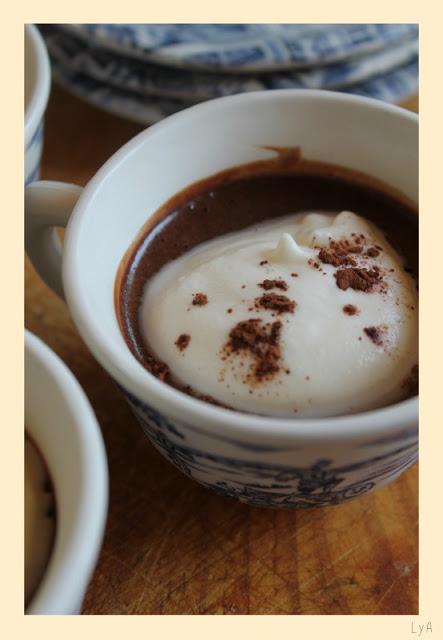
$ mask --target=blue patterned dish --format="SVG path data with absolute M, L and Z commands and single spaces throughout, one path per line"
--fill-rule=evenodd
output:
M 402 38 L 418 34 L 418 26 L 411 24 L 71 24 L 59 26 L 66 31 L 114 51 L 159 64 L 184 68 L 214 70 L 226 72 L 263 71 L 300 68 L 340 61 L 379 50 Z
M 416 59 L 418 54 L 418 41 L 416 37 L 404 39 L 400 42 L 364 57 L 324 67 L 295 72 L 280 72 L 257 75 L 224 75 L 167 68 L 122 56 L 72 37 L 54 26 L 43 26 L 42 30 L 52 59 L 61 67 L 72 74 L 82 74 L 102 83 L 127 91 L 135 92 L 142 95 L 194 102 L 249 91 L 288 88 L 337 89 L 366 81 L 375 75 L 383 75 Z
M 54 78 L 63 86 L 74 94 L 92 104 L 116 115 L 134 120 L 143 124 L 151 124 L 187 107 L 193 103 L 176 99 L 160 98 L 156 96 L 142 96 L 136 92 L 119 89 L 97 81 L 86 75 L 79 73 L 69 73 L 66 68 L 53 61 L 53 70 Z M 375 77 L 363 83 L 358 83 L 344 89 L 343 92 L 371 97 L 388 102 L 399 102 L 415 94 L 418 89 L 418 60 L 414 58 L 411 62 L 384 75 Z

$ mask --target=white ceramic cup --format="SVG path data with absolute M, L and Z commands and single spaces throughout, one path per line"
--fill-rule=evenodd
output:
M 25 130 L 24 134 L 25 152 L 25 185 L 39 178 L 40 164 L 43 142 L 43 120 L 49 97 L 51 80 L 50 62 L 44 41 L 37 28 L 29 23 L 25 28 L 25 66 L 24 70 L 25 84 L 24 90 L 25 94 Z
M 25 422 L 26 430 L 42 454 L 53 482 L 56 504 L 56 533 L 54 545 L 44 576 L 26 610 L 26 614 L 75 614 L 80 612 L 85 592 L 95 566 L 101 545 L 107 513 L 108 495 L 108 477 L 106 455 L 100 430 L 92 409 L 83 391 L 72 373 L 53 351 L 34 335 L 27 331 L 25 335 Z
M 225 495 L 231 495 L 251 504 L 294 507 L 334 504 L 362 494 L 395 478 L 417 459 L 418 398 L 412 398 L 392 406 L 360 414 L 322 419 L 289 419 L 262 417 L 231 411 L 202 402 L 167 385 L 148 373 L 129 351 L 120 331 L 114 306 L 114 283 L 120 261 L 146 220 L 173 195 L 194 182 L 232 166 L 273 157 L 263 146 L 300 146 L 304 158 L 337 164 L 364 172 L 391 185 L 416 202 L 418 195 L 418 120 L 415 114 L 375 100 L 323 91 L 286 90 L 242 94 L 203 103 L 179 113 L 146 130 L 122 147 L 99 171 L 83 190 L 76 186 L 49 182 L 35 183 L 26 190 L 26 249 L 38 272 L 57 293 L 65 296 L 75 323 L 94 356 L 118 382 L 154 445 L 187 475 Z M 54 227 L 67 225 L 63 250 L 54 235 Z

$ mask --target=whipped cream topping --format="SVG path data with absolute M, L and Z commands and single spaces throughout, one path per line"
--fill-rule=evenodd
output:
M 162 268 L 146 285 L 140 311 L 141 330 L 150 353 L 167 365 L 176 382 L 231 408 L 264 415 L 326 417 L 373 409 L 395 402 L 409 395 L 418 360 L 417 313 L 417 293 L 414 279 L 405 271 L 403 260 L 374 225 L 352 212 L 344 211 L 338 214 L 301 213 L 262 223 L 202 244 Z

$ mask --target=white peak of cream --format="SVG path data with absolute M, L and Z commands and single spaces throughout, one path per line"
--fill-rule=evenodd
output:
M 267 257 L 271 262 L 276 263 L 293 264 L 302 261 L 304 262 L 308 259 L 315 255 L 314 251 L 302 246 L 298 244 L 293 236 L 287 232 L 282 232 L 274 249 L 268 253 Z

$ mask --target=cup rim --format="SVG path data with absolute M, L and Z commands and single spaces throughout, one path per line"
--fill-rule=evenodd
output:
M 42 118 L 49 98 L 51 77 L 50 63 L 48 53 L 43 38 L 37 28 L 34 24 L 25 24 L 25 40 L 29 37 L 29 44 L 32 46 L 36 65 L 34 84 L 34 89 L 27 106 L 25 110 L 25 118 L 24 133 L 25 149 L 29 145 Z
M 80 505 L 74 527 L 70 530 L 69 544 L 62 546 L 62 541 L 56 538 L 49 562 L 41 582 L 26 609 L 26 614 L 72 613 L 82 600 L 96 563 L 101 546 L 106 522 L 108 503 L 108 471 L 106 453 L 100 428 L 92 408 L 83 390 L 75 377 L 62 360 L 39 338 L 25 329 L 25 351 L 56 380 L 58 391 L 63 398 L 67 412 L 74 416 L 75 424 L 75 433 L 80 457 L 85 462 L 77 470 L 81 496 Z M 55 562 L 56 551 L 60 552 L 61 562 Z
M 238 440 L 254 440 L 266 441 L 302 439 L 307 440 L 327 439 L 331 441 L 368 438 L 374 436 L 382 436 L 418 427 L 418 395 L 392 405 L 365 412 L 322 418 L 288 418 L 263 416 L 222 408 L 192 397 L 159 380 L 145 369 L 132 354 L 133 362 L 129 370 L 125 357 L 121 357 L 121 349 L 107 342 L 103 335 L 99 320 L 94 318 L 83 298 L 82 288 L 76 280 L 75 261 L 79 251 L 78 234 L 83 220 L 88 213 L 89 206 L 102 182 L 118 169 L 120 164 L 149 140 L 171 124 L 203 113 L 209 110 L 220 109 L 231 103 L 278 100 L 285 97 L 300 100 L 312 100 L 337 103 L 344 102 L 393 114 L 418 125 L 418 116 L 406 109 L 370 98 L 322 90 L 285 89 L 281 90 L 251 92 L 219 98 L 195 105 L 166 118 L 136 135 L 107 160 L 85 187 L 75 207 L 67 228 L 63 261 L 63 280 L 66 297 L 71 314 L 80 333 L 95 357 L 123 388 L 161 413 L 190 427 L 197 426 L 209 435 L 234 437 Z

